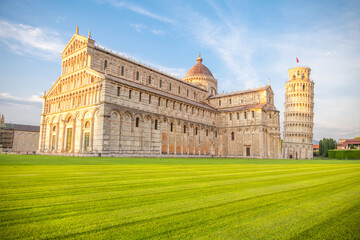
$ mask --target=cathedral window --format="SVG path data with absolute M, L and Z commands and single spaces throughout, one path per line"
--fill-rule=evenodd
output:
M 183 132 L 186 133 L 186 125 L 184 125 L 184 129 Z
M 218 105 L 221 106 L 221 100 L 219 100 Z
M 208 129 L 206 129 L 206 136 L 208 136 Z
M 166 109 L 168 106 L 168 99 L 166 99 Z
M 196 100 L 196 92 L 194 92 L 194 100 Z
M 91 122 L 87 121 L 84 126 L 84 128 L 88 129 L 89 127 L 90 129 L 90 123 Z
M 170 82 L 169 84 L 169 91 L 173 90 L 172 89 L 172 86 Z
M 232 104 L 232 99 L 229 99 L 229 104 Z
M 247 112 L 244 112 L 244 119 L 247 119 Z
M 189 95 L 189 90 L 187 88 L 187 98 Z
M 117 96 L 120 96 L 120 87 L 117 87 Z
M 233 114 L 229 113 L 229 120 L 232 120 L 232 115 Z
M 151 95 L 149 95 L 149 104 L 151 104 Z
M 148 84 L 152 85 L 151 84 L 151 76 L 149 76 L 148 80 Z
M 255 112 L 253 110 L 252 112 L 252 118 L 256 117 L 255 116 Z
M 134 126 L 139 127 L 139 118 L 137 116 L 136 121 L 136 125 Z
M 173 110 L 175 110 L 176 104 L 177 103 L 173 102 Z
M 129 90 L 129 99 L 131 99 L 132 90 Z
M 159 83 L 159 87 L 162 88 L 162 80 L 160 78 Z
M 173 123 L 171 121 L 170 127 L 170 131 L 173 132 Z
M 158 128 L 158 120 L 156 118 L 155 122 L 155 126 L 154 127 L 156 131 Z
M 305 84 L 303 84 L 303 92 L 305 89 Z
M 125 75 L 124 74 L 124 66 L 121 66 L 121 76 Z
M 140 72 L 136 71 L 136 80 L 139 80 L 139 73 Z
M 270 112 L 269 117 L 271 120 L 271 114 Z
M 237 120 L 239 120 L 240 116 L 239 112 L 238 114 L 237 112 Z
M 217 131 L 215 131 L 215 138 L 217 138 Z
M 104 70 L 108 69 L 107 68 L 107 63 L 108 63 L 106 59 L 104 62 Z
M 198 128 L 196 126 L 195 131 L 195 135 L 199 134 L 198 133 Z
M 161 104 L 161 98 L 159 96 L 158 101 L 158 106 L 162 105 Z
M 231 132 L 231 140 L 234 141 L 235 137 L 235 133 L 233 132 Z
M 182 93 L 181 92 L 181 90 L 179 86 L 178 88 L 178 94 Z
M 142 98 L 142 93 L 140 91 L 139 96 L 139 102 L 141 102 Z

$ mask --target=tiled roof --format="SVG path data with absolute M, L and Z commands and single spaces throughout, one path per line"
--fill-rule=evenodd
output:
M 195 76 L 204 75 L 213 77 L 212 73 L 210 71 L 206 66 L 202 64 L 202 59 L 199 55 L 199 58 L 197 58 L 197 64 L 196 64 L 192 67 L 190 69 L 185 76 L 185 78 L 192 77 L 190 76 Z
M 352 144 L 360 144 L 360 139 L 343 139 L 341 140 L 346 140 L 341 144 L 345 145 Z
M 240 111 L 254 109 L 263 109 L 267 111 L 278 111 L 274 106 L 264 103 L 260 103 L 262 104 L 254 104 L 241 106 L 231 107 L 219 109 L 219 112 L 229 112 Z
M 22 131 L 39 132 L 40 130 L 40 126 L 28 125 L 19 124 L 5 123 L 3 129 L 13 130 L 18 131 Z
M 238 111 L 254 109 L 259 109 L 263 108 L 266 104 L 264 103 L 262 104 L 256 104 L 241 106 L 227 108 L 219 109 L 220 112 L 229 112 Z
M 200 103 L 183 97 L 168 93 L 162 91 L 154 88 L 125 80 L 112 76 L 108 75 L 105 77 L 109 79 L 123 84 L 126 85 L 156 94 L 161 96 L 173 99 L 190 104 L 200 107 L 208 109 L 209 110 L 216 111 L 218 110 L 206 104 Z
M 246 93 L 255 92 L 265 90 L 269 88 L 270 86 L 268 85 L 263 87 L 257 88 L 244 90 L 232 92 L 230 93 L 224 93 L 216 95 L 210 96 L 209 99 L 221 98 L 222 97 L 230 96 Z

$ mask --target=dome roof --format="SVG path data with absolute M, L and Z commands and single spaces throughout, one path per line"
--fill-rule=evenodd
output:
M 202 59 L 200 55 L 199 56 L 197 59 L 197 64 L 196 64 L 191 68 L 190 69 L 185 76 L 185 78 L 192 77 L 190 76 L 195 76 L 204 75 L 213 77 L 212 73 L 210 71 L 206 66 L 202 64 Z

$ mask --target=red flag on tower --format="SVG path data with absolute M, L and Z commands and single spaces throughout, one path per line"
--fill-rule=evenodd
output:
M 298 64 L 299 62 L 299 60 L 296 56 L 296 60 Z

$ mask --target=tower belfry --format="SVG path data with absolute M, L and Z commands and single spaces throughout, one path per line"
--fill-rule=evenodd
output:
M 285 104 L 284 121 L 283 144 L 282 154 L 283 158 L 304 159 L 313 159 L 313 140 L 314 98 L 314 83 L 310 78 L 311 69 L 307 67 L 296 67 L 289 70 L 289 81 L 285 83 Z

